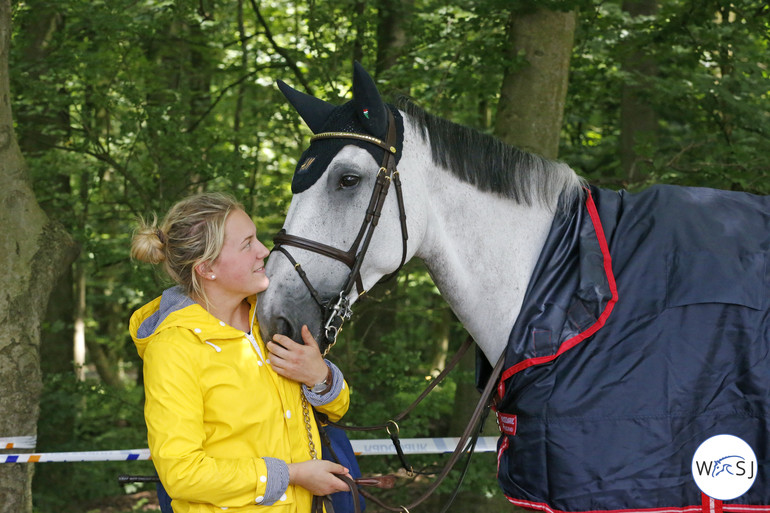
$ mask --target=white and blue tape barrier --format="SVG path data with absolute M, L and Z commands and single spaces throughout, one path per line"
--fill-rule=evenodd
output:
M 0 454 L 0 463 L 24 463 L 69 462 L 122 461 L 135 461 L 151 459 L 149 449 L 139 449 L 71 452 L 34 453 Z M 404 438 L 400 439 L 402 449 L 405 454 L 439 454 L 450 453 L 454 451 L 460 439 L 451 437 L 443 438 Z M 387 455 L 395 455 L 396 451 L 390 439 L 378 439 L 374 440 L 350 440 L 356 456 Z M 18 437 L 4 438 L 0 437 L 0 449 L 34 448 L 33 442 L 31 447 L 21 445 L 24 443 L 29 444 L 30 440 L 21 441 L 20 438 L 30 439 L 34 442 L 34 437 Z M 493 436 L 479 437 L 474 452 L 496 452 L 498 438 Z
M 16 437 L 0 437 L 0 449 L 34 449 L 36 445 L 36 436 L 18 436 Z

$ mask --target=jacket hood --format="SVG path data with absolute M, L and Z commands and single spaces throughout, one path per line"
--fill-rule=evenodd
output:
M 218 340 L 243 337 L 243 331 L 235 328 L 216 318 L 185 294 L 181 287 L 175 286 L 164 291 L 161 296 L 155 299 L 138 310 L 132 315 L 130 320 L 129 331 L 138 351 L 139 356 L 143 358 L 144 352 L 148 344 L 159 334 L 168 329 L 175 328 L 186 329 L 204 344 L 209 340 Z M 253 313 L 255 303 L 255 297 L 248 298 Z

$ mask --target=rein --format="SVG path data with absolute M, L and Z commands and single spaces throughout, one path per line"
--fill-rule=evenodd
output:
M 402 257 L 399 266 L 383 280 L 387 280 L 396 275 L 406 262 L 408 236 L 405 210 L 400 180 L 395 161 L 397 133 L 393 113 L 388 109 L 389 122 L 386 142 L 368 135 L 344 132 L 327 132 L 314 135 L 310 141 L 332 138 L 349 138 L 371 143 L 385 150 L 384 154 L 362 225 L 356 238 L 350 248 L 346 251 L 309 239 L 289 234 L 283 228 L 274 238 L 274 249 L 283 253 L 294 267 L 316 303 L 320 306 L 324 326 L 322 345 L 324 356 L 334 344 L 344 322 L 352 316 L 349 297 L 355 286 L 361 297 L 365 292 L 360 273 L 361 268 L 375 229 L 378 223 L 391 182 L 395 185 L 402 235 Z M 285 246 L 292 246 L 309 251 L 340 261 L 351 269 L 344 285 L 337 296 L 324 300 L 313 286 L 299 263 L 294 259 Z
M 371 494 L 363 490 L 359 490 L 364 496 L 388 511 L 409 513 L 410 510 L 421 504 L 430 497 L 448 475 L 463 453 L 467 451 L 466 444 L 471 441 L 469 458 L 472 453 L 481 430 L 482 422 L 488 412 L 488 408 L 493 400 L 498 379 L 501 375 L 504 364 L 505 353 L 503 353 L 494 368 L 469 421 L 449 460 L 433 482 L 421 496 L 406 506 L 390 506 Z M 456 488 L 452 498 L 442 511 L 447 510 L 457 492 Z M 466 472 L 464 470 L 457 487 L 458 489 Z
M 505 353 L 503 353 L 494 368 L 466 427 L 449 459 L 437 476 L 435 480 L 421 496 L 408 505 L 390 506 L 375 496 L 359 487 L 350 489 L 355 493 L 360 493 L 366 498 L 388 511 L 406 513 L 428 499 L 448 475 L 463 453 L 467 451 L 472 454 L 481 430 L 481 426 L 488 413 L 488 408 L 492 405 L 497 382 L 501 376 L 504 362 Z M 469 335 L 444 369 L 408 407 L 392 419 L 382 424 L 366 426 L 355 426 L 333 422 L 324 417 L 322 422 L 348 431 L 371 431 L 385 429 L 390 437 L 403 467 L 411 476 L 415 473 L 412 466 L 407 462 L 400 444 L 398 421 L 402 420 L 411 413 L 418 404 L 451 372 L 474 342 Z M 445 507 L 444 512 L 451 505 L 467 470 L 467 464 L 456 486 L 454 494 Z M 380 486 L 387 489 L 391 486 Z M 361 485 L 370 483 L 355 483 Z M 470 447 L 467 446 L 470 440 Z
M 386 430 L 393 443 L 398 456 L 403 468 L 410 474 L 414 473 L 413 467 L 407 461 L 400 444 L 398 423 L 409 415 L 447 375 L 451 372 L 475 341 L 469 335 L 464 342 L 444 369 L 440 372 L 414 401 L 404 410 L 385 423 L 366 426 L 357 426 L 334 422 L 324 418 L 322 422 L 347 431 L 364 432 L 373 431 Z

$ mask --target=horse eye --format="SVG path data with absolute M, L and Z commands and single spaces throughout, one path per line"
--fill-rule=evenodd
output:
M 357 175 L 345 175 L 340 178 L 339 187 L 342 188 L 349 188 L 354 187 L 359 184 L 360 179 Z

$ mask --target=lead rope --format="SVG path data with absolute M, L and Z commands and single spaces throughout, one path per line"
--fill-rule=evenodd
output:
M 302 390 L 300 389 L 302 409 L 305 427 L 307 432 L 309 453 L 311 460 L 318 460 L 317 453 L 313 439 L 308 402 Z M 323 513 L 324 507 L 327 497 L 320 497 L 313 495 L 311 507 L 311 513 Z
M 308 438 L 308 447 L 311 460 L 317 460 L 318 458 L 312 434 L 312 426 L 310 420 L 310 415 L 308 401 L 302 390 L 300 390 L 304 422 Z M 334 513 L 334 509 L 331 506 L 331 499 L 327 496 L 319 496 L 313 495 L 311 507 L 311 513 L 324 513 L 325 506 L 328 504 L 327 513 Z
M 396 512 L 407 512 L 421 504 L 435 491 L 448 474 L 463 452 L 467 450 L 466 443 L 478 436 L 480 429 L 479 423 L 486 414 L 486 410 L 490 407 L 498 381 L 501 377 L 506 353 L 503 353 L 494 368 L 483 391 L 469 422 L 449 460 L 434 481 L 422 495 L 407 506 L 390 506 L 368 493 L 364 493 L 365 497 L 376 503 L 387 511 Z M 475 448 L 475 442 L 471 443 Z
M 313 442 L 312 429 L 310 418 L 310 410 L 307 399 L 301 390 L 301 398 L 304 421 L 308 437 L 308 443 L 309 453 L 313 461 L 318 459 L 317 451 Z M 328 513 L 335 513 L 332 501 L 329 495 L 319 497 L 314 495 L 311 508 L 312 513 Z M 337 477 L 345 482 L 348 486 L 352 494 L 354 505 L 354 513 L 362 513 L 358 487 L 354 480 L 344 475 L 337 475 Z
M 317 453 L 313 439 L 312 432 L 312 428 L 310 419 L 310 415 L 308 403 L 304 393 L 300 389 L 303 414 L 304 421 L 308 437 L 308 441 L 309 453 L 312 460 L 318 460 Z
M 474 344 L 473 338 L 469 335 L 450 361 L 445 367 L 413 402 L 404 410 L 393 418 L 382 424 L 366 426 L 357 426 L 344 424 L 324 419 L 324 423 L 328 424 L 347 431 L 368 431 L 385 430 L 388 434 L 393 444 L 402 466 L 406 470 L 408 477 L 413 477 L 416 473 L 413 467 L 407 460 L 400 443 L 399 434 L 400 431 L 398 423 L 409 415 L 429 394 L 456 366 L 468 350 Z

